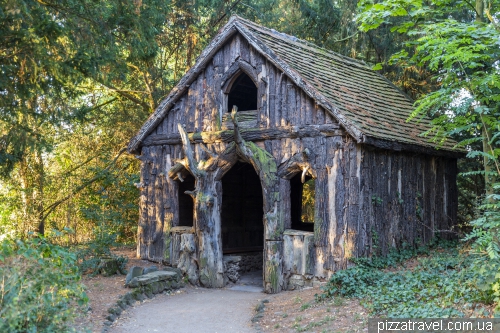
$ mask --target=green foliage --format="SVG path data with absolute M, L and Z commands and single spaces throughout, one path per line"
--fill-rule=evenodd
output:
M 385 28 L 370 36 L 359 32 L 353 19 L 356 8 L 356 1 L 263 0 L 247 2 L 218 0 L 182 1 L 147 0 L 126 2 L 115 0 L 104 1 L 82 0 L 49 1 L 9 0 L 0 3 L 0 17 L 4 23 L 0 28 L 0 93 L 0 197 L 0 231 L 26 238 L 29 232 L 68 228 L 75 230 L 69 240 L 74 243 L 85 242 L 98 236 L 93 231 L 99 229 L 115 233 L 119 241 L 132 242 L 136 231 L 138 191 L 131 186 L 140 164 L 131 157 L 120 153 L 129 140 L 189 67 L 193 65 L 196 57 L 233 13 L 353 57 L 375 62 L 385 62 L 385 58 L 401 47 Z
M 472 247 L 472 252 L 477 255 L 476 260 L 476 264 L 482 277 L 482 281 L 478 285 L 484 292 L 492 292 L 496 306 L 496 310 L 500 312 L 500 195 L 493 195 L 489 196 L 490 202 L 482 205 L 480 208 L 485 212 L 478 218 L 470 222 L 473 228 L 471 233 L 466 236 L 465 240 L 473 240 Z M 497 193 L 500 188 L 500 184 L 498 183 L 493 186 Z
M 473 241 L 470 267 L 484 265 L 487 269 L 479 269 L 475 278 L 481 280 L 482 291 L 494 297 L 498 306 L 500 299 L 499 248 L 500 212 L 500 187 L 497 183 L 500 177 L 500 74 L 498 63 L 500 56 L 500 27 L 497 22 L 500 12 L 500 2 L 496 0 L 470 2 L 458 0 L 433 1 L 429 2 L 418 0 L 387 0 L 377 3 L 368 0 L 359 2 L 360 13 L 357 18 L 362 30 L 367 31 L 393 23 L 393 31 L 413 37 L 401 52 L 392 57 L 392 63 L 406 63 L 428 69 L 438 89 L 422 96 L 416 103 L 416 108 L 410 119 L 416 120 L 424 114 L 432 116 L 434 128 L 424 135 L 432 135 L 435 142 L 441 142 L 451 135 L 467 152 L 468 160 L 460 163 L 464 171 L 458 178 L 460 198 L 459 208 L 462 227 L 468 227 L 469 220 L 473 230 L 465 239 Z M 478 207 L 481 200 L 480 195 L 486 200 Z M 418 201 L 417 214 L 421 208 Z
M 373 206 L 374 205 L 378 205 L 382 204 L 383 201 L 384 200 L 377 195 L 375 193 L 371 198 Z
M 86 274 L 95 275 L 100 273 L 100 266 L 103 259 L 115 259 L 119 263 L 119 272 L 125 272 L 125 269 L 128 258 L 116 255 L 111 252 L 111 247 L 117 245 L 116 236 L 112 233 L 103 232 L 100 236 L 89 242 L 80 244 L 76 247 L 74 251 L 76 255 L 78 266 L 82 274 Z
M 303 222 L 314 222 L 315 196 L 315 179 L 312 178 L 308 180 L 303 184 L 302 193 L 302 199 L 301 220 Z
M 486 314 L 486 304 L 490 304 L 493 300 L 493 295 L 489 289 L 480 287 L 485 281 L 482 270 L 488 270 L 496 267 L 484 266 L 487 262 L 477 262 L 479 258 L 467 253 L 451 244 L 444 244 L 431 251 L 427 248 L 416 250 L 407 249 L 399 252 L 393 252 L 385 258 L 364 258 L 355 260 L 356 266 L 336 272 L 331 278 L 320 298 L 325 298 L 337 296 L 361 298 L 361 302 L 373 315 L 390 317 L 409 318 L 482 316 Z M 405 267 L 405 261 L 413 257 L 412 261 Z
M 78 310 L 78 306 L 82 306 L 88 301 L 82 285 L 79 283 L 80 277 L 75 255 L 64 248 L 50 243 L 46 238 L 32 238 L 25 241 L 19 241 L 3 240 L 0 244 L 0 278 L 2 285 L 0 292 L 0 331 L 12 333 L 19 332 L 70 332 L 69 321 L 74 318 Z

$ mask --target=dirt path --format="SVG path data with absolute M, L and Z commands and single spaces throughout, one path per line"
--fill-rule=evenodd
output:
M 251 324 L 251 319 L 254 314 L 254 307 L 268 295 L 259 292 L 224 289 L 215 289 L 193 288 L 183 288 L 180 293 L 171 295 L 162 295 L 126 311 L 113 325 L 109 332 L 114 333 L 149 332 L 204 333 L 221 333 L 225 332 L 238 333 L 246 333 L 255 332 Z

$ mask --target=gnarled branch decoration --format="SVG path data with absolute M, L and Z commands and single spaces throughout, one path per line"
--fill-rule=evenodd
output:
M 312 167 L 310 162 L 313 158 L 314 154 L 307 148 L 301 152 L 295 154 L 284 163 L 279 166 L 278 171 L 278 176 L 285 179 L 290 179 L 294 176 L 299 172 L 301 173 L 301 182 L 304 184 L 307 176 L 308 175 L 316 179 L 316 173 Z

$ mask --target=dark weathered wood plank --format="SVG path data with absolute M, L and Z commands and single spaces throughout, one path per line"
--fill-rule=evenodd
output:
M 321 126 L 317 125 L 313 125 L 298 127 L 275 128 L 263 129 L 256 128 L 252 129 L 241 129 L 242 137 L 247 141 L 269 140 L 285 138 L 319 137 L 336 136 L 344 135 L 343 131 L 339 129 L 337 124 L 330 124 Z M 193 133 L 189 133 L 189 138 L 192 143 L 200 143 L 229 142 L 234 141 L 234 133 L 231 129 L 226 131 Z M 167 144 L 172 145 L 181 143 L 180 135 L 155 135 L 148 138 L 145 142 L 145 146 L 159 145 L 163 145 Z

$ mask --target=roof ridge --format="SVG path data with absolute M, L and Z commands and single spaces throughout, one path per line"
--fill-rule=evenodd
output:
M 312 49 L 326 52 L 328 55 L 333 56 L 339 58 L 345 62 L 360 66 L 365 69 L 371 70 L 368 64 L 361 60 L 352 58 L 341 54 L 332 50 L 322 47 L 311 42 L 285 33 L 272 28 L 269 28 L 249 20 L 241 17 L 237 15 L 233 15 L 227 23 L 232 22 L 233 16 L 235 21 L 240 21 L 251 28 L 256 28 L 264 31 L 265 32 L 280 36 L 293 43 L 300 44 L 304 44 L 308 47 Z

